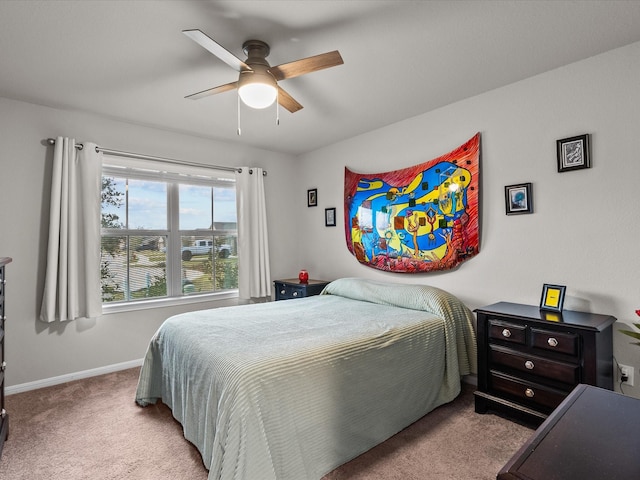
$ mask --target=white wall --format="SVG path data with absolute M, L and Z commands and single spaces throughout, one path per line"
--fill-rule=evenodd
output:
M 289 187 L 296 179 L 296 160 L 291 156 L 128 124 L 91 115 L 51 108 L 0 98 L 0 256 L 10 256 L 14 260 L 7 268 L 7 310 L 6 337 L 7 383 L 8 387 L 142 359 L 149 340 L 162 321 L 172 314 L 192 309 L 217 306 L 213 303 L 192 305 L 188 307 L 159 308 L 135 312 L 106 315 L 94 321 L 85 320 L 65 323 L 44 324 L 38 320 L 43 284 L 48 223 L 52 149 L 41 144 L 42 139 L 59 135 L 73 137 L 80 141 L 92 141 L 106 148 L 180 159 L 207 164 L 237 166 L 245 165 L 263 167 L 269 172 L 264 185 L 267 197 L 272 274 L 275 279 L 297 271 L 297 247 L 295 225 L 289 221 L 294 212 L 290 199 Z
M 567 285 L 565 308 L 613 315 L 621 322 L 640 321 L 633 312 L 640 307 L 640 215 L 638 208 L 640 165 L 638 142 L 640 127 L 640 42 L 457 103 L 304 155 L 298 196 L 303 199 L 307 188 L 318 188 L 319 208 L 301 207 L 299 230 L 304 233 L 299 258 L 314 278 L 332 279 L 345 276 L 359 276 L 405 283 L 433 284 L 456 294 L 473 308 L 502 300 L 538 305 L 543 283 Z M 358 172 L 374 173 L 410 166 L 445 154 L 481 131 L 481 253 L 452 272 L 414 275 L 381 272 L 359 264 L 347 250 L 342 222 L 344 166 Z M 585 133 L 592 134 L 592 169 L 557 173 L 555 140 Z M 533 182 L 534 213 L 530 215 L 505 216 L 504 185 Z M 614 354 L 619 362 L 640 368 L 640 347 L 630 345 L 631 339 L 616 332 L 623 324 L 615 323 Z M 323 215 L 326 207 L 337 207 L 338 227 L 325 227 Z M 640 388 L 625 387 L 625 392 L 640 397 Z

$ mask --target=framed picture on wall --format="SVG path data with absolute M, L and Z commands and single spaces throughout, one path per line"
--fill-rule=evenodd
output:
M 508 215 L 525 214 L 533 213 L 532 192 L 532 183 L 522 183 L 513 185 L 505 186 L 505 196 L 506 214 Z
M 325 226 L 336 226 L 336 208 L 326 208 L 325 211 Z
M 317 189 L 309 189 L 307 192 L 307 201 L 308 207 L 314 207 L 318 205 L 317 198 Z
M 590 155 L 590 138 L 589 134 L 581 135 L 557 140 L 557 164 L 558 172 L 562 172 L 590 168 L 591 164 Z

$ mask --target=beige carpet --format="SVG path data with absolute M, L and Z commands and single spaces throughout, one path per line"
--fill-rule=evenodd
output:
M 10 433 L 0 461 L 0 480 L 142 479 L 203 480 L 208 476 L 198 451 L 184 439 L 180 425 L 173 419 L 168 408 L 162 404 L 140 409 L 133 400 L 139 369 L 123 371 L 6 397 L 10 418 Z M 528 428 L 491 414 L 479 415 L 473 412 L 473 388 L 467 385 L 460 396 L 452 403 L 439 408 L 382 444 L 325 476 L 323 480 L 421 480 L 428 479 L 449 480 L 492 480 L 502 466 L 534 431 Z

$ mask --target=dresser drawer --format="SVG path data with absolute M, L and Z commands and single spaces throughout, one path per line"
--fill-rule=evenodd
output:
M 522 325 L 491 319 L 493 320 L 489 320 L 489 338 L 492 339 L 504 341 L 516 344 L 524 345 L 526 342 L 526 325 Z
M 531 331 L 531 342 L 533 347 L 538 349 L 562 353 L 573 356 L 579 356 L 579 336 L 575 334 L 556 332 L 542 329 L 532 328 Z
M 529 404 L 533 406 L 542 406 L 546 408 L 550 411 L 554 409 L 562 402 L 569 392 L 557 390 L 534 382 L 527 382 L 521 379 L 515 377 L 511 377 L 492 371 L 490 376 L 491 388 L 497 393 L 502 393 L 512 397 L 525 404 Z
M 580 369 L 579 365 L 560 362 L 537 356 L 515 351 L 509 349 L 492 346 L 490 349 L 490 361 L 495 366 L 502 366 L 541 377 L 575 386 L 579 383 L 579 377 Z

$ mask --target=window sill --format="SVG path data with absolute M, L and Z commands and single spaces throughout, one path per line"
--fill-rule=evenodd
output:
M 102 310 L 102 315 L 125 312 L 159 308 L 209 302 L 221 300 L 238 299 L 238 289 L 217 293 L 202 294 L 179 297 L 173 297 L 157 299 L 143 300 L 103 305 Z

